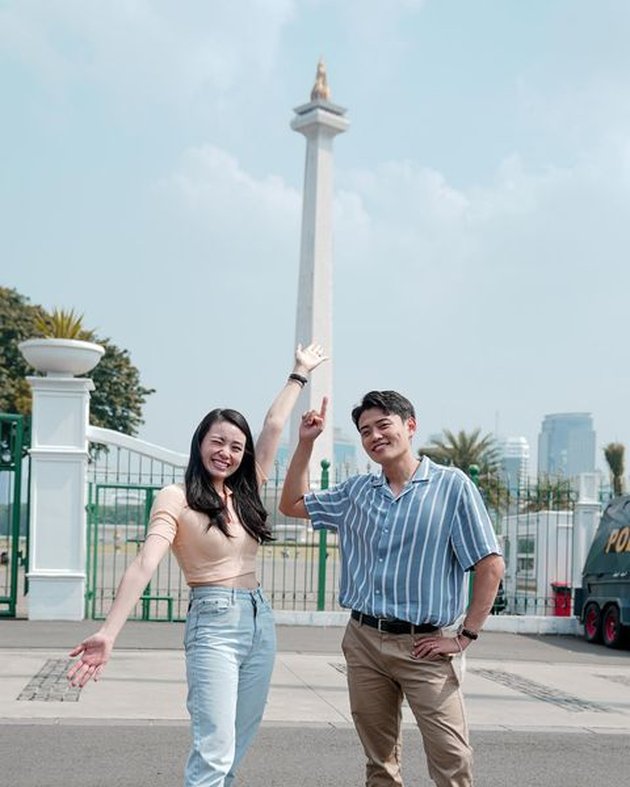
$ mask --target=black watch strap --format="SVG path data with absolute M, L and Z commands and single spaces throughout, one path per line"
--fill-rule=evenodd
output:
M 478 639 L 478 633 L 472 631 L 466 628 L 461 628 L 460 632 L 459 633 L 460 635 L 465 637 L 470 640 L 473 641 Z

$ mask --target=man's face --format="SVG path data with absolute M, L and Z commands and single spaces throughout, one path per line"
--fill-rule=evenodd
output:
M 372 408 L 364 411 L 359 418 L 358 427 L 363 447 L 371 459 L 381 465 L 390 463 L 402 457 L 409 452 L 411 445 L 411 440 L 416 428 L 416 421 L 411 417 L 403 421 L 400 416 L 393 414 L 388 414 L 377 408 Z

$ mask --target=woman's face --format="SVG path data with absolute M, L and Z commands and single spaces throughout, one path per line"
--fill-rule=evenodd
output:
M 245 451 L 246 439 L 245 435 L 238 427 L 227 421 L 220 420 L 214 423 L 201 441 L 200 450 L 203 466 L 213 479 L 223 481 L 236 472 L 241 463 Z

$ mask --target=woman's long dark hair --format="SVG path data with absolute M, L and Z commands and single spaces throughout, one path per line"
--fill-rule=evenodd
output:
M 266 523 L 268 516 L 259 494 L 253 437 L 245 418 L 235 410 L 217 408 L 206 415 L 197 428 L 192 438 L 189 462 L 185 474 L 185 487 L 188 506 L 192 509 L 206 514 L 210 521 L 208 527 L 217 526 L 226 536 L 230 536 L 227 522 L 227 512 L 225 504 L 215 489 L 211 476 L 204 466 L 201 455 L 201 444 L 206 434 L 216 422 L 225 421 L 237 427 L 245 435 L 245 446 L 242 461 L 236 472 L 229 477 L 227 485 L 233 493 L 234 509 L 240 521 L 249 534 L 261 543 L 273 540 L 271 531 Z

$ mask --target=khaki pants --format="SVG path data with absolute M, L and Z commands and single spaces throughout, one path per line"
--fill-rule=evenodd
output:
M 342 647 L 347 664 L 347 674 L 352 716 L 367 758 L 366 773 L 366 787 L 390 787 L 403 784 L 400 769 L 401 743 L 401 708 L 403 697 L 407 699 L 421 732 L 430 775 L 437 787 L 468 787 L 472 785 L 472 756 L 459 677 L 453 659 L 434 661 L 413 659 L 411 655 L 412 641 L 420 635 L 397 635 L 383 633 L 350 619 L 344 636 Z

